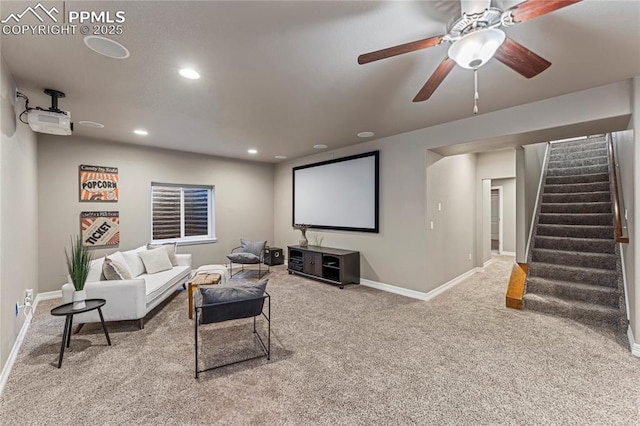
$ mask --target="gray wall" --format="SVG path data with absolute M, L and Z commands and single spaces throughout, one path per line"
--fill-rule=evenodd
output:
M 194 266 L 213 263 L 226 263 L 226 255 L 239 243 L 239 238 L 273 240 L 273 166 L 269 164 L 250 162 L 129 145 L 78 137 L 62 137 L 42 135 L 38 139 L 39 216 L 40 238 L 39 243 L 40 291 L 57 291 L 66 280 L 64 249 L 69 243 L 69 236 L 79 234 L 79 215 L 81 211 L 115 210 L 120 212 L 120 246 L 115 249 L 94 251 L 94 256 L 102 256 L 117 250 L 128 250 L 149 242 L 151 237 L 150 185 L 152 181 L 173 183 L 215 185 L 215 219 L 217 243 L 180 246 L 178 252 L 193 254 Z M 78 168 L 80 164 L 111 166 L 119 168 L 120 200 L 116 203 L 79 203 L 78 198 Z
M 427 214 L 427 250 L 426 255 L 427 275 L 423 291 L 432 289 L 466 272 L 474 266 L 475 218 L 475 180 L 477 158 L 475 154 L 467 154 L 445 157 L 429 152 L 427 158 L 426 202 Z M 432 221 L 434 225 L 432 230 L 430 225 Z
M 619 165 L 620 170 L 620 174 L 619 178 L 622 191 L 621 197 L 627 214 L 627 231 L 629 238 L 629 244 L 620 244 L 625 262 L 625 273 L 627 285 L 627 295 L 630 308 L 629 316 L 632 328 L 637 335 L 640 329 L 636 327 L 637 321 L 637 317 L 636 306 L 638 306 L 636 296 L 638 291 L 635 263 L 636 249 L 637 241 L 635 237 L 636 224 L 634 214 L 636 207 L 635 189 L 636 186 L 634 177 L 636 173 L 635 151 L 638 150 L 634 140 L 634 130 L 630 130 L 623 132 L 616 132 L 615 137 L 617 151 L 617 155 L 616 159 Z M 625 211 L 620 212 L 624 218 Z
M 443 270 L 438 283 L 433 280 L 426 261 L 431 246 L 442 248 L 450 242 L 433 237 L 430 232 L 427 211 L 432 202 L 427 192 L 426 170 L 430 164 L 426 156 L 427 150 L 446 145 L 502 137 L 631 114 L 631 85 L 629 80 L 613 84 L 431 127 L 371 141 L 278 164 L 275 173 L 275 215 L 274 228 L 276 245 L 284 248 L 298 242 L 300 234 L 291 227 L 292 201 L 291 169 L 295 166 L 379 149 L 381 173 L 380 191 L 380 234 L 325 231 L 319 232 L 324 238 L 323 245 L 361 251 L 361 272 L 363 278 L 425 292 L 430 291 L 458 272 L 459 263 L 453 270 Z M 473 262 L 463 263 L 466 270 L 483 265 L 477 234 L 481 232 L 481 217 L 473 216 L 474 235 L 467 241 L 457 241 L 451 250 L 461 257 L 467 257 L 471 246 Z M 466 191 L 475 201 L 474 216 L 478 211 L 478 190 L 471 188 Z M 332 141 L 317 141 L 330 144 Z
M 38 238 L 36 137 L 28 126 L 17 121 L 17 115 L 24 110 L 24 101 L 15 102 L 15 84 L 5 62 L 1 60 L 1 90 L 0 180 L 0 365 L 4 367 L 24 320 L 23 310 L 17 317 L 15 313 L 15 302 L 23 303 L 26 289 L 31 288 L 38 293 L 38 269 L 37 254 Z
M 537 196 L 547 148 L 549 144 L 546 142 L 523 146 L 524 152 L 525 194 L 524 194 L 526 210 L 525 211 L 525 229 L 527 233 L 527 239 L 529 234 L 537 203 Z

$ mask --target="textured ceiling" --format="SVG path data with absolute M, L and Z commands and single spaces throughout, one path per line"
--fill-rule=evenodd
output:
M 473 72 L 456 67 L 428 102 L 410 102 L 446 54 L 446 44 L 365 65 L 357 65 L 358 54 L 445 33 L 447 24 L 459 11 L 459 2 L 438 1 L 426 2 L 317 1 L 203 2 L 65 2 L 66 9 L 126 11 L 123 34 L 111 37 L 125 45 L 132 54 L 127 60 L 117 60 L 101 56 L 84 47 L 82 35 L 34 36 L 1 35 L 1 52 L 21 91 L 29 95 L 32 105 L 48 106 L 49 98 L 41 92 L 46 86 L 67 92 L 59 107 L 71 111 L 73 121 L 87 120 L 105 123 L 104 130 L 76 126 L 75 135 L 274 163 L 276 154 L 293 158 L 313 153 L 313 144 L 327 144 L 330 149 L 361 142 L 357 132 L 374 131 L 375 139 L 472 116 Z M 507 35 L 552 62 L 551 68 L 529 81 L 493 59 L 479 71 L 480 113 L 484 113 L 622 80 L 640 75 L 640 1 L 584 1 L 540 18 L 506 29 Z M 2 2 L 0 11 L 3 19 L 11 12 L 20 12 L 33 2 Z M 189 81 L 179 76 L 176 71 L 188 64 L 201 72 L 201 80 Z M 132 134 L 134 128 L 148 129 L 147 138 Z M 247 148 L 257 148 L 260 154 L 249 157 Z M 64 2 L 42 2 L 45 6 L 57 5 L 61 10 Z M 500 6 L 518 4 L 504 1 Z

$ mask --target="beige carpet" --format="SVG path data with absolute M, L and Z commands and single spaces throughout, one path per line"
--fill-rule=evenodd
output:
M 345 290 L 287 274 L 283 267 L 274 268 L 267 289 L 272 294 L 273 320 L 272 360 L 261 359 L 202 374 L 198 382 L 193 377 L 193 326 L 187 315 L 186 292 L 180 292 L 146 321 L 145 330 L 137 330 L 134 322 L 109 323 L 113 346 L 108 347 L 98 325 L 86 326 L 79 335 L 74 335 L 61 369 L 55 369 L 64 319 L 48 314 L 58 301 L 41 302 L 0 401 L 0 425 L 197 424 L 492 424 L 638 424 L 640 405 L 640 360 L 629 353 L 625 337 L 567 320 L 504 308 L 504 291 L 513 258 L 500 257 L 491 266 L 431 301 L 423 302 L 361 286 L 348 286 Z M 259 351 L 251 332 L 251 319 L 206 327 L 204 342 L 208 365 Z

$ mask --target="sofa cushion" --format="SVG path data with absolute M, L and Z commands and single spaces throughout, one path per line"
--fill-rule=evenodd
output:
M 266 245 L 267 241 L 258 241 L 254 242 L 241 239 L 241 252 L 247 253 L 251 253 L 259 257 L 262 253 Z
M 171 262 L 172 266 L 178 266 L 178 264 L 176 256 L 177 247 L 177 243 L 155 244 L 148 243 L 146 247 L 147 247 L 147 250 L 151 250 L 156 249 L 163 247 L 165 247 L 167 250 L 168 255 Z
M 260 260 L 258 256 L 252 253 L 244 252 L 238 252 L 236 253 L 232 253 L 226 256 L 234 263 L 253 264 L 257 264 Z
M 146 301 L 148 304 L 159 296 L 164 293 L 168 286 L 177 286 L 178 283 L 188 276 L 190 269 L 188 266 L 178 266 L 171 269 L 153 274 L 145 274 L 139 277 L 145 280 Z
M 132 278 L 138 277 L 145 272 L 145 268 L 141 258 L 136 250 L 130 250 L 121 253 L 125 261 L 128 266 L 131 273 Z
M 264 299 L 261 298 L 264 294 L 268 280 L 264 280 L 258 283 L 254 283 L 230 285 L 223 285 L 208 287 L 201 286 L 199 289 L 202 297 L 200 302 L 203 307 L 202 312 L 201 323 L 219 322 L 231 319 L 237 319 L 250 317 L 259 315 L 262 310 Z M 245 303 L 234 303 L 224 304 L 224 302 L 239 302 L 242 301 L 248 301 Z M 221 304 L 214 306 L 204 306 L 211 304 Z
M 172 269 L 173 267 L 169 258 L 166 247 L 159 247 L 161 248 L 146 251 L 142 251 L 138 253 L 141 258 L 147 272 L 147 274 L 155 274 L 155 273 Z
M 105 256 L 103 264 L 102 273 L 106 280 L 126 280 L 132 278 L 130 274 L 124 264 L 120 262 Z

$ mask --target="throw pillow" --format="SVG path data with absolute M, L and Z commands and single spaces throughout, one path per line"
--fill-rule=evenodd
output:
M 234 263 L 255 264 L 259 263 L 259 257 L 252 253 L 244 252 L 235 252 L 237 253 L 232 253 L 226 256 Z
M 267 241 L 258 241 L 254 242 L 241 239 L 241 252 L 247 253 L 251 253 L 259 257 L 264 249 L 266 245 Z
M 201 297 L 198 300 L 198 306 L 203 306 L 200 322 L 205 323 L 219 322 L 234 319 L 246 318 L 260 315 L 264 302 L 263 296 L 265 291 L 268 279 L 261 282 L 253 284 L 243 284 L 228 286 L 199 287 Z M 245 301 L 242 303 L 235 303 L 223 304 L 226 302 L 240 302 Z M 210 304 L 218 304 L 211 306 L 205 306 Z
M 157 249 L 161 247 L 166 247 L 167 249 L 168 255 L 171 262 L 172 266 L 178 266 L 177 258 L 176 257 L 177 243 L 157 244 L 152 244 L 151 243 L 147 244 L 147 250 Z
M 105 256 L 103 264 L 102 272 L 106 280 L 124 280 L 131 279 L 131 276 L 122 263 Z
M 107 256 L 108 258 L 119 263 L 127 272 L 129 276 L 132 276 L 132 272 L 129 267 L 122 253 L 118 251 Z
M 138 253 L 143 263 L 148 274 L 152 274 L 172 269 L 173 267 L 169 258 L 166 247 L 159 247 L 161 248 L 146 251 L 142 251 Z
M 132 277 L 134 278 L 139 276 L 145 272 L 145 268 L 141 258 L 136 250 L 131 250 L 121 253 L 125 261 L 129 268 Z

